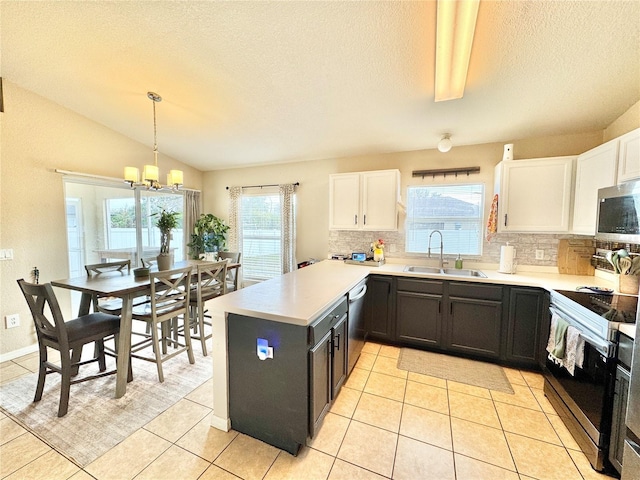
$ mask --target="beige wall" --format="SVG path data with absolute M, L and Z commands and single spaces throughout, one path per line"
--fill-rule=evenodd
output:
M 226 186 L 300 182 L 297 192 L 298 209 L 297 238 L 297 261 L 313 258 L 327 258 L 329 242 L 329 193 L 328 174 L 396 168 L 401 171 L 401 188 L 404 193 L 408 185 L 455 183 L 465 182 L 464 178 L 445 177 L 412 178 L 412 171 L 417 170 L 477 166 L 481 168 L 480 173 L 469 177 L 469 182 L 484 182 L 488 193 L 492 192 L 494 167 L 503 157 L 503 144 L 484 144 L 480 145 L 455 147 L 450 152 L 443 154 L 436 150 L 428 150 L 372 155 L 259 167 L 211 171 L 204 174 L 204 210 L 226 219 L 229 205 Z M 577 155 L 602 143 L 602 131 L 580 134 L 529 139 L 514 141 L 514 159 L 570 155 Z M 485 212 L 489 209 L 492 195 L 487 194 Z
M 124 165 L 141 165 L 152 157 L 151 147 L 143 145 L 3 79 L 4 101 L 4 113 L 0 114 L 0 143 L 1 147 L 0 174 L 0 248 L 14 250 L 14 261 L 0 261 L 0 361 L 4 354 L 28 347 L 36 342 L 33 324 L 29 311 L 16 283 L 19 278 L 30 279 L 30 273 L 34 266 L 39 267 L 41 282 L 66 277 L 68 273 L 64 201 L 62 176 L 53 170 L 60 169 L 111 177 L 121 178 Z M 202 173 L 162 154 L 158 161 L 162 172 L 174 167 L 184 169 L 186 187 L 202 189 Z M 21 325 L 13 329 L 5 329 L 4 315 L 20 313 Z M 69 305 L 64 293 L 59 291 L 63 305 Z
M 640 100 L 629 109 L 629 110 L 622 115 L 604 130 L 604 142 L 611 140 L 637 128 L 640 128 Z
M 14 249 L 14 261 L 0 261 L 0 362 L 34 345 L 35 339 L 30 314 L 16 284 L 16 279 L 29 277 L 34 265 L 41 270 L 41 281 L 47 281 L 67 275 L 66 236 L 62 177 L 53 170 L 61 169 L 119 178 L 125 165 L 142 165 L 151 156 L 150 148 L 15 85 L 4 79 L 5 112 L 0 115 L 0 249 Z M 185 173 L 185 186 L 203 190 L 204 210 L 228 219 L 228 193 L 225 186 L 298 182 L 298 259 L 323 258 L 328 252 L 328 176 L 332 173 L 397 168 L 401 171 L 403 192 L 408 184 L 420 184 L 424 180 L 410 177 L 412 170 L 480 165 L 481 173 L 472 180 L 486 182 L 490 190 L 493 179 L 493 166 L 502 159 L 503 144 L 487 144 L 455 148 L 445 155 L 433 150 L 372 155 L 261 167 L 212 171 L 205 174 L 160 154 L 160 169 L 181 168 Z M 607 140 L 601 131 L 578 134 L 513 141 L 515 159 L 579 154 Z M 610 125 L 607 135 L 616 136 L 639 126 L 638 113 L 640 106 L 636 105 Z M 11 330 L 4 329 L 4 315 L 20 313 L 21 326 Z M 438 183 L 452 181 L 438 176 L 434 181 Z

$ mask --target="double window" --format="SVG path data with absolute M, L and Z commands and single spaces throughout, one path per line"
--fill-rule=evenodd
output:
M 183 213 L 184 209 L 184 198 L 181 193 L 149 191 L 98 183 L 90 183 L 73 179 L 65 179 L 65 195 L 67 218 L 67 231 L 70 273 L 71 277 L 84 275 L 84 265 L 114 260 L 130 259 L 132 267 L 139 266 L 141 258 L 157 256 L 160 248 L 160 233 L 155 225 L 156 221 L 154 215 L 163 209 Z M 178 228 L 173 231 L 170 246 L 176 261 L 184 260 L 185 256 L 181 214 Z
M 427 253 L 429 235 L 435 230 L 439 230 L 443 235 L 444 254 L 481 255 L 482 251 L 483 225 L 484 186 L 480 184 L 466 184 L 460 185 L 408 186 L 407 193 L 406 244 L 405 252 Z M 432 251 L 438 251 L 440 239 L 436 236 L 437 244 L 431 243 Z

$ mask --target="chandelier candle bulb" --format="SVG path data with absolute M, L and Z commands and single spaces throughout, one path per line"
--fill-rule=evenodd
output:
M 183 183 L 183 172 L 180 170 L 170 170 L 170 171 L 168 175 L 168 184 L 171 185 L 182 185 Z
M 125 167 L 124 172 L 125 181 L 135 183 L 137 184 L 139 181 L 139 169 L 135 167 Z

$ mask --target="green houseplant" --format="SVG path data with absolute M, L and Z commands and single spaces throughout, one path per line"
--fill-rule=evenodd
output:
M 212 214 L 201 214 L 194 226 L 193 232 L 191 235 L 191 240 L 188 244 L 190 257 L 193 259 L 199 259 L 201 255 L 207 252 L 213 252 L 222 251 L 226 246 L 226 234 L 230 228 L 224 221 Z
M 171 268 L 172 260 L 170 252 L 171 231 L 178 226 L 178 212 L 173 212 L 162 209 L 160 212 L 153 215 L 158 215 L 158 219 L 156 225 L 159 230 L 161 235 L 160 242 L 160 252 L 157 258 L 159 270 L 167 270 Z

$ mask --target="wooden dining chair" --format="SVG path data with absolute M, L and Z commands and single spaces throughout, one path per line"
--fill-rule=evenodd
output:
M 141 258 L 141 262 L 143 267 L 148 268 L 156 267 L 157 265 L 157 256 L 153 256 L 151 257 L 143 257 Z
M 88 277 L 96 277 L 105 273 L 114 272 L 124 275 L 130 274 L 130 260 L 119 261 L 85 265 L 85 269 Z M 101 312 L 116 315 L 121 315 L 122 299 L 111 297 L 101 297 L 93 296 L 93 308 L 95 312 Z M 138 305 L 147 302 L 146 297 L 140 297 L 133 300 L 133 305 Z
M 228 269 L 227 274 L 227 291 L 229 292 L 238 290 L 238 283 L 239 279 L 238 268 Z M 218 258 L 227 260 L 232 263 L 240 263 L 241 252 L 218 252 Z
M 206 334 L 205 325 L 211 328 L 211 323 L 205 320 L 205 302 L 218 296 L 226 294 L 227 290 L 226 280 L 227 274 L 227 261 L 220 261 L 197 264 L 197 276 L 196 283 L 191 285 L 190 314 L 190 326 L 194 331 L 190 338 L 195 339 L 199 339 L 201 343 L 203 356 L 207 356 L 206 340 L 212 337 L 211 333 Z
M 195 364 L 190 335 L 189 322 L 189 306 L 191 291 L 190 285 L 191 267 L 176 269 L 150 273 L 150 303 L 133 307 L 132 319 L 146 322 L 151 326 L 149 334 L 139 334 L 146 338 L 131 346 L 131 357 L 156 363 L 159 381 L 164 382 L 162 363 L 181 353 L 187 353 L 190 364 Z M 184 344 L 172 337 L 172 320 L 176 318 L 182 318 L 184 335 Z M 138 353 L 150 346 L 152 347 L 153 355 Z M 166 352 L 166 344 L 172 344 L 176 347 L 170 354 Z M 161 349 L 161 342 L 165 347 Z
M 20 278 L 17 282 L 27 302 L 33 318 L 37 335 L 39 351 L 39 371 L 34 403 L 42 399 L 46 376 L 51 373 L 58 373 L 62 376 L 58 417 L 62 417 L 67 414 L 71 385 L 116 373 L 116 370 L 106 371 L 104 338 L 115 335 L 117 352 L 117 341 L 121 322 L 118 316 L 97 312 L 82 316 L 65 322 L 51 284 L 31 284 Z M 72 379 L 78 367 L 98 361 L 100 373 L 76 379 Z M 88 360 L 74 360 L 73 352 L 81 352 L 84 345 L 95 342 L 97 355 Z M 48 347 L 60 352 L 60 366 L 48 361 Z M 128 381 L 132 380 L 131 365 L 128 374 Z

